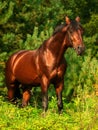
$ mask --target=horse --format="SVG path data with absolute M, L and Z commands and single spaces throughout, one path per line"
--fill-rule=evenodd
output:
M 6 63 L 5 77 L 6 81 L 8 100 L 12 102 L 16 100 L 15 99 L 20 97 L 20 87 L 19 87 L 21 84 L 23 90 L 22 95 L 22 107 L 24 107 L 28 105 L 31 96 L 31 92 L 32 87 L 41 86 L 42 98 L 42 106 L 44 111 L 46 112 L 48 108 L 48 90 L 50 83 L 53 84 L 56 92 L 57 100 L 58 112 L 61 113 L 63 108 L 62 94 L 64 86 L 64 76 L 66 71 L 67 65 L 64 55 L 65 51 L 70 47 L 74 48 L 74 49 L 78 55 L 80 55 L 84 52 L 85 48 L 85 47 L 82 36 L 83 36 L 83 28 L 81 24 L 80 23 L 80 18 L 77 16 L 75 20 L 71 20 L 67 15 L 65 18 L 65 23 L 60 25 L 56 27 L 51 37 L 44 41 L 42 45 L 38 48 L 34 50 L 22 50 L 15 53 L 10 56 Z

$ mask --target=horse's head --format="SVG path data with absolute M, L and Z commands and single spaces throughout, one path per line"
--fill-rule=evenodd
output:
M 66 18 L 67 30 L 66 30 L 68 34 L 69 38 L 69 42 L 70 46 L 72 46 L 76 51 L 78 55 L 81 55 L 83 53 L 85 49 L 85 45 L 84 45 L 82 36 L 83 34 L 83 29 L 81 25 L 80 24 L 80 18 L 78 17 L 76 17 L 76 19 L 72 21 L 67 17 Z

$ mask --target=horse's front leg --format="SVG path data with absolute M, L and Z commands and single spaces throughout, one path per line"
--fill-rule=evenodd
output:
M 62 113 L 63 106 L 62 97 L 62 92 L 64 85 L 64 80 L 62 80 L 60 81 L 55 84 L 56 94 L 57 98 L 58 112 L 61 113 Z
M 46 112 L 48 108 L 48 93 L 49 92 L 46 91 L 42 92 L 42 103 L 43 111 Z
M 46 112 L 48 108 L 48 87 L 49 83 L 48 85 L 48 79 L 44 76 L 42 79 L 41 85 L 42 97 L 42 105 L 44 112 Z

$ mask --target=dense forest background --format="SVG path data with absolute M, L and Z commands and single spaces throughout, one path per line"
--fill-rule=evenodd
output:
M 78 89 L 82 89 L 90 91 L 94 90 L 98 84 L 98 1 L 96 0 L 63 0 L 9 0 L 1 1 L 3 0 L 0 1 L 0 87 L 4 87 L 5 86 L 4 75 L 4 71 L 5 63 L 9 56 L 14 52 L 18 50 L 27 49 L 33 49 L 37 48 L 42 44 L 44 40 L 50 37 L 55 27 L 59 24 L 61 24 L 65 22 L 65 17 L 66 15 L 73 19 L 77 16 L 81 17 L 81 22 L 85 30 L 84 37 L 84 42 L 86 46 L 86 50 L 83 56 L 82 57 L 78 57 L 74 51 L 72 50 L 74 49 L 68 49 L 65 54 L 66 60 L 67 58 L 68 66 L 67 71 L 65 77 L 65 89 L 64 96 L 69 94 L 74 90 L 76 94 L 78 91 Z
M 98 130 L 98 0 L 0 0 L 0 129 L 3 130 Z M 17 106 L 12 104 L 8 102 L 7 97 L 7 90 L 5 82 L 5 76 L 4 74 L 5 64 L 10 55 L 15 52 L 19 50 L 26 49 L 30 49 L 32 50 L 38 48 L 43 42 L 45 40 L 50 37 L 55 27 L 60 24 L 65 23 L 65 18 L 66 14 L 69 18 L 74 19 L 78 16 L 80 17 L 82 26 L 84 27 L 84 34 L 83 38 L 86 48 L 85 53 L 81 56 L 77 56 L 76 52 L 70 47 L 65 53 L 65 57 L 68 65 L 67 70 L 65 75 L 64 84 L 63 99 L 64 107 L 62 115 L 58 115 L 57 108 L 57 102 L 56 98 L 55 91 L 51 84 L 48 92 L 49 100 L 49 108 L 45 116 L 43 116 L 41 101 L 40 87 L 36 88 L 32 88 L 32 95 L 30 100 L 30 104 L 24 109 L 18 108 L 18 105 L 21 104 L 21 100 L 19 100 Z

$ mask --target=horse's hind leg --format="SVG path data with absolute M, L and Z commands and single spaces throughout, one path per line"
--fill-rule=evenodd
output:
M 20 98 L 18 99 L 22 98 L 22 94 L 20 92 L 20 88 L 19 87 L 20 83 L 18 81 L 16 82 L 15 83 L 15 90 L 14 97 L 16 98 Z
M 23 94 L 22 103 L 22 107 L 24 107 L 28 105 L 31 95 L 30 89 L 23 89 Z
M 8 93 L 7 91 L 8 97 L 8 99 L 10 102 L 14 102 L 15 100 L 15 95 L 14 97 L 15 92 L 14 88 L 15 89 L 13 84 L 11 84 L 9 88 L 8 86 Z
M 11 83 L 7 86 L 8 90 L 8 100 L 12 102 L 15 102 L 17 98 L 20 98 L 21 96 L 19 87 L 19 83 L 18 82 L 14 82 L 12 83 Z

